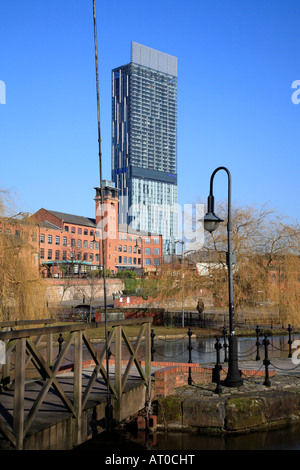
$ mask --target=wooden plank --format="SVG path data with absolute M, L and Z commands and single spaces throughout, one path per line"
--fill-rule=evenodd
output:
M 116 397 L 117 399 L 115 405 L 115 418 L 119 421 L 121 417 L 122 395 L 123 388 L 122 385 L 122 326 L 117 325 L 119 326 L 115 326 L 115 379 Z
M 15 380 L 14 402 L 13 421 L 13 431 L 16 438 L 16 446 L 17 450 L 23 450 L 24 424 L 24 404 L 25 382 L 25 368 L 26 346 L 26 340 L 27 339 L 23 338 L 18 341 L 17 340 L 16 349 Z
M 131 355 L 124 374 L 123 381 L 123 385 L 122 389 L 124 389 L 126 384 L 127 379 L 129 375 L 130 370 L 134 362 L 142 378 L 145 379 L 145 376 L 140 364 L 140 362 L 137 358 L 136 356 L 143 336 L 144 335 L 145 325 L 142 325 L 139 332 L 135 345 L 135 347 L 133 348 L 125 332 L 123 330 L 122 332 L 124 340 Z
M 81 433 L 82 411 L 82 332 L 80 331 L 75 333 L 74 332 L 75 339 L 74 344 L 75 348 L 74 353 L 74 400 L 74 406 L 76 413 L 76 423 L 75 434 L 74 436 L 75 440 L 74 444 L 78 446 L 81 442 Z
M 125 341 L 125 343 L 131 355 L 131 357 L 129 363 L 127 367 L 131 367 L 133 360 L 138 370 L 141 377 L 145 380 L 145 375 L 140 363 L 140 362 L 136 357 L 135 351 L 132 346 L 125 332 L 126 331 L 122 331 L 123 337 Z M 144 331 L 144 324 L 140 330 L 136 343 L 136 347 L 138 348 L 142 338 Z
M 82 405 L 84 409 L 90 393 L 92 389 L 93 385 L 97 378 L 100 372 L 106 384 L 109 379 L 109 388 L 111 393 L 117 398 L 117 393 L 115 388 L 102 363 L 106 352 L 105 347 L 103 349 L 99 357 L 88 337 L 84 333 L 83 340 L 86 345 L 88 350 L 90 353 L 92 358 L 96 364 L 92 374 L 86 387 L 83 397 Z M 115 334 L 114 328 L 110 333 L 108 337 L 108 349 L 110 346 L 113 338 Z
M 36 349 L 35 345 L 27 341 L 27 347 L 29 351 L 32 355 L 35 360 L 38 364 L 45 379 L 45 381 L 26 419 L 25 428 L 25 433 L 29 430 L 32 422 L 45 398 L 52 384 L 56 389 L 62 401 L 66 406 L 69 411 L 76 417 L 76 411 L 69 399 L 67 397 L 64 391 L 61 386 L 56 379 L 56 375 L 63 360 L 64 356 L 68 351 L 73 341 L 73 337 L 70 336 L 63 346 L 62 353 L 58 357 L 53 369 L 50 369 L 45 362 L 39 351 Z
M 71 332 L 83 330 L 93 329 L 101 327 L 105 327 L 103 322 L 97 322 L 92 324 L 73 323 L 69 325 L 53 326 L 48 326 L 41 328 L 32 328 L 28 329 L 11 331 L 7 332 L 0 332 L 0 340 L 23 338 L 33 336 L 38 336 L 42 334 L 57 334 L 67 332 L 71 333 Z M 107 323 L 108 327 L 111 327 L 119 325 L 123 326 L 127 326 L 146 323 L 152 323 L 152 317 L 143 317 L 143 318 L 123 320 L 109 321 Z
M 53 318 L 54 319 L 48 318 L 50 319 L 30 320 L 22 320 L 8 321 L 0 322 L 0 328 L 9 327 L 26 326 L 44 324 L 44 325 L 57 323 L 57 320 Z
M 17 446 L 16 439 L 15 435 L 11 432 L 5 424 L 6 423 L 4 423 L 0 421 L 0 431 L 15 447 Z

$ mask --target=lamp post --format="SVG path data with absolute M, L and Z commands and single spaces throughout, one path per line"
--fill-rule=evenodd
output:
M 175 241 L 175 245 L 176 243 L 180 243 L 182 246 L 182 326 L 184 329 L 184 241 L 177 241 L 179 240 Z
M 237 354 L 237 341 L 235 333 L 234 297 L 233 294 L 233 265 L 235 256 L 232 250 L 232 245 L 231 238 L 232 232 L 231 209 L 231 175 L 229 171 L 226 167 L 219 167 L 211 174 L 210 185 L 210 193 L 208 197 L 208 206 L 206 215 L 204 217 L 204 229 L 210 232 L 213 232 L 223 220 L 216 216 L 214 212 L 213 180 L 216 173 L 220 170 L 226 171 L 228 178 L 228 212 L 227 231 L 228 249 L 226 255 L 226 262 L 228 269 L 228 280 L 229 302 L 229 347 L 228 370 L 227 376 L 223 383 L 225 386 L 232 387 L 237 387 L 242 385 L 243 381 L 241 378 L 238 367 Z

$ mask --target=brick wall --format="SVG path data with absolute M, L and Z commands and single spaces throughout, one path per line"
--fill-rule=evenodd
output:
M 168 310 L 173 311 L 182 311 L 182 299 L 178 298 L 173 298 L 163 299 L 159 298 L 157 299 L 150 297 L 147 300 L 140 296 L 131 295 L 129 296 L 123 295 L 118 298 L 114 299 L 114 307 L 118 308 L 119 307 L 134 306 L 141 307 L 149 305 L 156 308 L 162 307 Z M 198 293 L 197 295 L 193 294 L 194 295 L 187 295 L 184 300 L 184 306 L 185 310 L 197 311 L 197 304 L 200 296 Z M 205 295 L 201 295 L 201 299 L 202 298 L 206 307 L 207 308 L 213 306 L 212 296 L 205 293 Z
M 212 369 L 201 367 L 197 365 L 189 364 L 179 364 L 175 366 L 171 365 L 163 368 L 155 372 L 154 376 L 155 378 L 155 395 L 158 397 L 162 396 L 164 397 L 172 394 L 176 388 L 187 385 L 188 384 L 189 370 L 190 368 L 193 382 L 198 383 L 210 383 L 212 380 Z M 163 363 L 164 365 L 167 363 Z
M 152 317 L 153 319 L 153 326 L 163 325 L 164 323 L 164 309 L 154 308 L 150 308 L 152 309 L 127 309 L 123 309 L 124 314 L 124 318 L 127 319 L 135 318 L 148 317 Z
M 154 376 L 155 378 L 155 395 L 158 397 L 165 397 L 172 394 L 176 388 L 188 385 L 189 368 L 191 371 L 192 382 L 196 384 L 206 384 L 212 382 L 212 368 L 207 368 L 194 364 L 174 364 L 165 365 L 168 363 L 160 363 L 152 362 L 152 365 L 162 365 L 163 368 L 155 372 Z M 254 375 L 264 376 L 264 371 L 254 371 L 242 370 L 243 376 L 249 376 Z M 220 380 L 224 380 L 227 375 L 227 370 L 223 368 L 220 372 Z M 269 377 L 276 375 L 276 371 L 269 371 Z
M 142 297 L 136 296 L 129 296 L 123 295 L 116 298 L 114 300 L 114 307 L 117 308 L 121 308 L 131 306 L 147 305 L 154 301 L 155 299 L 150 298 L 146 300 Z
M 53 214 L 46 210 L 42 208 L 34 214 L 34 220 L 40 223 L 42 223 L 46 220 L 57 227 L 59 227 L 62 231 L 63 229 L 63 220 L 59 218 Z

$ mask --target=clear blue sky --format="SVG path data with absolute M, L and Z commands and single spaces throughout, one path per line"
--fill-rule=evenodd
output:
M 103 177 L 111 180 L 111 69 L 130 62 L 131 40 L 178 57 L 178 169 L 179 203 L 183 205 L 208 197 L 210 173 L 218 166 L 228 166 L 232 175 L 232 197 L 234 202 L 253 205 L 267 203 L 281 213 L 300 220 L 299 195 L 300 106 L 292 103 L 292 83 L 300 78 L 299 46 L 300 42 L 300 0 L 154 0 L 96 0 L 98 35 Z M 94 186 L 100 186 L 99 170 L 92 0 L 0 0 L 0 79 L 6 85 L 6 103 L 0 105 L 0 154 L 1 158 L 0 187 L 16 193 L 23 210 L 33 212 L 41 208 L 94 217 Z M 214 184 L 216 200 L 227 197 L 226 173 L 219 173 Z

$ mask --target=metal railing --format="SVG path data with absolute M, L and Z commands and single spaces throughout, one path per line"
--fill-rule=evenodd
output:
M 221 389 L 220 374 L 222 369 L 220 353 L 223 349 L 223 363 L 228 362 L 227 350 L 228 348 L 227 335 L 227 331 L 224 325 L 219 335 L 215 337 L 216 341 L 213 348 L 200 351 L 192 345 L 192 337 L 198 337 L 192 333 L 192 328 L 188 328 L 187 333 L 179 337 L 172 339 L 163 339 L 157 337 L 153 329 L 151 331 L 151 362 L 162 357 L 164 361 L 170 361 L 179 357 L 184 357 L 187 352 L 188 354 L 187 364 L 193 364 L 193 356 L 192 351 L 199 352 L 204 360 L 206 355 L 214 356 L 215 360 L 211 362 L 215 364 L 212 370 L 212 382 L 217 383 L 216 393 L 221 393 Z M 300 368 L 300 363 L 295 367 L 282 369 L 271 361 L 269 355 L 270 351 L 274 355 L 279 352 L 283 353 L 284 358 L 292 358 L 292 328 L 289 324 L 287 329 L 288 335 L 288 339 L 285 344 L 278 347 L 269 340 L 267 334 L 257 326 L 252 339 L 239 339 L 240 344 L 247 341 L 251 342 L 250 348 L 238 353 L 238 359 L 242 361 L 252 360 L 255 361 L 260 361 L 260 355 L 261 349 L 264 356 L 260 367 L 265 369 L 265 379 L 263 385 L 269 387 L 271 383 L 270 381 L 269 366 L 271 365 L 274 370 L 281 370 L 287 373 L 292 372 Z M 155 347 L 158 341 L 163 341 L 168 344 L 175 343 L 182 343 L 183 348 L 179 353 L 173 354 L 163 354 Z M 188 380 L 188 386 L 193 384 L 191 368 L 189 369 Z M 284 330 L 280 329 L 277 333 L 283 333 Z

